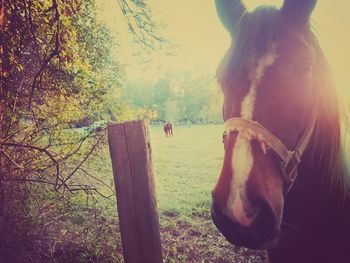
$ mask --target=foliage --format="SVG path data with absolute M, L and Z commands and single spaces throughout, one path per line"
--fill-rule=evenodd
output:
M 217 85 L 215 85 L 216 81 L 207 71 L 204 71 L 194 76 L 189 72 L 170 72 L 159 78 L 155 83 L 135 82 L 128 82 L 123 89 L 123 99 L 130 102 L 135 107 L 139 109 L 148 109 L 148 113 L 147 117 L 154 120 L 159 121 L 169 120 L 180 123 L 209 123 L 207 122 L 217 123 L 222 121 L 221 107 L 222 103 L 221 101 L 222 97 Z
M 0 261 L 5 258 L 8 262 L 37 262 L 55 258 L 53 240 L 43 240 L 49 231 L 44 223 L 40 223 L 44 215 L 54 220 L 61 213 L 60 206 L 70 207 L 74 198 L 77 204 L 69 213 L 70 217 L 88 210 L 81 205 L 79 197 L 83 194 L 90 196 L 100 193 L 97 186 L 104 183 L 91 172 L 84 169 L 86 161 L 98 152 L 105 141 L 105 124 L 110 121 L 118 121 L 133 118 L 138 113 L 129 106 L 121 102 L 121 80 L 123 76 L 123 68 L 110 55 L 111 49 L 116 47 L 111 38 L 108 30 L 97 18 L 95 0 L 51 0 L 47 1 L 19 0 L 10 1 L 0 1 L 0 52 L 1 58 L 0 67 L 0 209 Z M 120 6 L 135 4 L 134 15 L 145 13 L 148 18 L 136 26 L 151 22 L 146 6 L 139 0 L 120 0 Z M 78 236 L 86 230 L 81 227 L 74 235 Z M 60 231 L 56 231 L 52 238 L 60 234 L 64 236 Z M 92 204 L 89 211 L 96 209 L 96 205 Z M 89 246 L 84 244 L 86 254 Z M 90 248 L 98 247 L 91 244 Z M 43 242 L 47 245 L 39 245 Z M 132 15 L 127 18 L 133 19 Z
M 44 180 L 49 184 L 53 184 L 57 189 L 64 181 L 64 171 L 59 171 L 59 165 L 66 160 L 73 153 L 64 144 L 72 146 L 79 145 L 89 141 L 93 143 L 93 134 L 85 136 L 73 131 L 66 132 L 65 129 L 70 128 L 74 122 L 82 118 L 88 118 L 92 121 L 97 120 L 96 112 L 102 112 L 101 107 L 102 96 L 110 89 L 114 89 L 118 87 L 112 85 L 119 73 L 116 69 L 118 65 L 110 61 L 108 55 L 109 45 L 108 33 L 104 27 L 93 21 L 95 19 L 92 2 L 81 1 L 65 2 L 59 5 L 56 1 L 12 1 L 4 4 L 5 18 L 2 32 L 4 61 L 2 65 L 1 112 L 1 119 L 2 169 L 3 180 L 18 178 L 25 180 L 30 178 Z M 93 40 L 92 34 L 96 34 Z M 82 33 L 86 31 L 91 34 Z

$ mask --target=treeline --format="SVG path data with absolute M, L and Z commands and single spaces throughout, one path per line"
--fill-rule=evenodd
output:
M 201 69 L 195 73 L 187 71 L 175 71 L 169 72 L 163 75 L 156 81 L 152 83 L 143 81 L 130 81 L 125 84 L 123 88 L 123 101 L 127 101 L 137 110 L 138 114 L 149 118 L 154 121 L 164 121 L 169 120 L 173 122 L 182 124 L 215 123 L 220 123 L 222 120 L 222 96 L 217 84 L 215 77 L 206 70 Z

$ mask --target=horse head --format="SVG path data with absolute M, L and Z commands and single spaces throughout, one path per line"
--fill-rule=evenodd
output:
M 310 29 L 309 19 L 317 0 L 285 0 L 282 8 L 262 7 L 248 13 L 243 3 L 237 0 L 215 0 L 218 14 L 223 24 L 229 32 L 233 41 L 218 70 L 218 79 L 224 96 L 223 115 L 225 122 L 224 142 L 225 152 L 222 170 L 212 194 L 213 201 L 212 208 L 213 221 L 226 239 L 235 244 L 255 249 L 265 249 L 274 247 L 278 242 L 285 202 L 285 196 L 292 187 L 298 174 L 299 162 L 304 159 L 312 138 L 317 121 L 319 104 L 317 85 L 318 77 L 321 72 L 316 41 Z

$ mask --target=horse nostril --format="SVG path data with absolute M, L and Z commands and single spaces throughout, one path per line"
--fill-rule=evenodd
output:
M 260 201 L 256 201 L 258 202 L 253 202 L 246 206 L 245 211 L 245 212 L 247 216 L 247 217 L 251 218 L 255 218 L 259 213 L 261 209 Z

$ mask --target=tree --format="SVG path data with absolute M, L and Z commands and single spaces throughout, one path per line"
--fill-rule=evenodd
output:
M 0 90 L 0 237 L 0 258 L 7 258 L 11 261 L 30 261 L 32 246 L 25 246 L 22 242 L 33 242 L 27 233 L 32 233 L 33 222 L 38 219 L 42 211 L 40 207 L 48 202 L 47 197 L 54 198 L 60 202 L 70 202 L 67 193 L 72 194 L 79 190 L 88 193 L 95 191 L 95 187 L 77 182 L 74 178 L 77 174 L 88 176 L 82 167 L 86 160 L 98 150 L 105 138 L 104 129 L 88 130 L 71 129 L 75 124 L 84 120 L 87 125 L 103 119 L 107 121 L 111 120 L 126 119 L 135 112 L 120 101 L 121 78 L 123 73 L 122 67 L 110 58 L 110 49 L 113 44 L 106 27 L 100 23 L 96 17 L 94 0 L 54 0 L 44 1 L 22 0 L 1 1 L 0 20 L 1 85 Z M 152 35 L 154 29 L 148 25 L 136 33 L 136 28 L 151 22 L 148 10 L 142 0 L 119 0 L 122 10 L 129 6 L 135 6 L 126 12 L 131 25 L 133 20 L 138 21 L 133 27 L 136 37 L 145 42 L 147 38 L 139 38 L 140 34 Z M 27 250 L 21 253 L 20 249 Z
M 149 109 L 158 113 L 151 119 L 160 120 L 168 120 L 185 123 L 190 122 L 194 123 L 217 122 L 222 121 L 221 110 L 221 95 L 218 88 L 215 84 L 216 80 L 205 69 L 196 74 L 187 71 L 177 72 L 169 72 L 161 77 L 153 84 L 144 82 L 132 83 L 129 82 L 122 88 L 123 98 L 139 109 Z
M 154 85 L 154 87 L 153 104 L 157 111 L 158 118 L 162 120 L 166 120 L 167 110 L 167 104 L 168 100 L 170 100 L 172 96 L 172 92 L 170 84 L 167 78 L 160 78 Z

